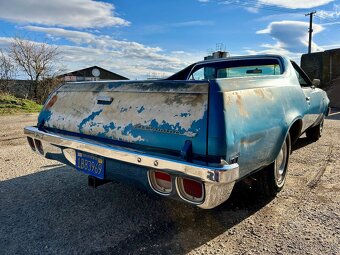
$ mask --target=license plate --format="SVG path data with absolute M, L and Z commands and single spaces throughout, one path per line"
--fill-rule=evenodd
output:
M 104 158 L 102 157 L 86 153 L 77 151 L 76 156 L 76 169 L 92 176 L 96 177 L 100 179 L 104 179 L 105 168 L 104 167 Z

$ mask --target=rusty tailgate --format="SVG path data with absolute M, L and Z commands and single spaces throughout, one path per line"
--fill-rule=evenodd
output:
M 150 81 L 134 82 L 98 82 L 68 83 L 57 90 L 46 104 L 39 116 L 39 123 L 44 127 L 97 137 L 160 148 L 180 151 L 184 145 L 185 141 L 190 140 L 192 144 L 193 154 L 206 155 L 208 91 L 210 86 L 207 82 L 187 81 Z

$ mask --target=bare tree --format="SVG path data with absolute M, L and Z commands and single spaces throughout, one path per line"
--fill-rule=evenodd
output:
M 34 42 L 20 38 L 14 38 L 10 46 L 10 56 L 12 59 L 24 73 L 28 76 L 31 81 L 30 93 L 33 98 L 38 99 L 38 89 L 40 81 L 46 78 L 50 78 L 55 75 L 56 65 L 59 61 L 60 53 L 58 47 L 49 45 L 44 43 L 40 43 Z
M 0 48 L 0 91 L 3 92 L 8 92 L 9 88 L 9 85 L 12 80 L 14 76 L 15 70 L 15 68 L 10 58 L 4 54 L 2 50 Z

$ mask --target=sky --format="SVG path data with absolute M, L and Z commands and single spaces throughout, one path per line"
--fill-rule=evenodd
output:
M 306 13 L 316 10 L 313 22 L 313 52 L 336 48 L 340 48 L 340 0 L 169 0 L 115 0 L 111 1 L 73 0 L 56 0 L 52 1 L 30 0 L 0 0 L 0 49 L 6 52 L 12 39 L 18 36 L 34 42 L 55 45 L 60 49 L 62 59 L 61 64 L 63 71 L 71 71 L 96 65 L 132 79 L 143 79 L 155 76 L 165 77 L 174 73 L 194 62 L 201 60 L 213 51 L 221 49 L 229 52 L 231 56 L 241 55 L 275 53 L 283 54 L 299 62 L 302 53 L 307 53 L 309 17 Z

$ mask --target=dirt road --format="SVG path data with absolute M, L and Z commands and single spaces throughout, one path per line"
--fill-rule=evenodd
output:
M 268 201 L 259 198 L 243 187 L 236 189 L 230 201 L 212 210 L 203 210 L 175 201 L 164 199 L 121 184 L 112 183 L 93 189 L 87 186 L 87 177 L 73 169 L 54 161 L 47 160 L 31 152 L 22 133 L 23 126 L 35 124 L 36 115 L 27 115 L 0 117 L 0 254 L 187 254 L 340 254 L 340 113 L 336 113 L 326 120 L 324 135 L 318 142 L 310 143 L 304 138 L 300 138 L 291 156 L 288 180 L 284 189 L 275 199 Z

